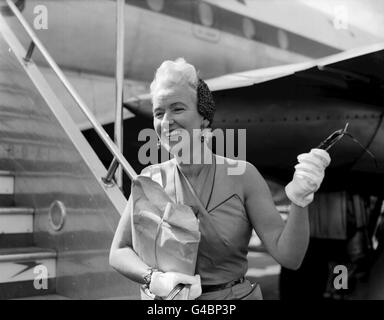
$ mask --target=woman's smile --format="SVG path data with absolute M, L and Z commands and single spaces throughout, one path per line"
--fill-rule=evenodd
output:
M 175 130 L 168 131 L 164 131 L 165 136 L 168 138 L 180 135 L 182 134 L 182 129 L 173 129 Z

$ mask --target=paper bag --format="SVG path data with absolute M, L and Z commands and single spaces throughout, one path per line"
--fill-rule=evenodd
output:
M 133 248 L 140 258 L 147 264 L 164 272 L 170 271 L 184 273 L 190 275 L 195 275 L 195 269 L 200 238 L 199 223 L 192 209 L 188 206 L 174 203 L 159 184 L 144 176 L 138 176 L 132 183 L 131 201 L 132 209 Z

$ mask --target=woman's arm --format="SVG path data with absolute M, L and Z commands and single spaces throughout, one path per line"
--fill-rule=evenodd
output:
M 130 279 L 139 283 L 143 284 L 145 283 L 144 278 L 149 272 L 149 268 L 138 256 L 132 248 L 131 205 L 131 198 L 130 198 L 118 225 L 110 250 L 109 263 L 114 269 Z M 182 283 L 191 285 L 189 293 L 189 299 L 195 299 L 201 295 L 201 281 L 199 275 L 192 276 L 176 272 L 162 272 L 160 271 L 151 273 L 151 278 L 149 288 L 153 294 L 163 297 L 167 296 L 170 292 L 177 284 Z
M 121 218 L 114 236 L 110 251 L 109 260 L 110 265 L 117 271 L 130 279 L 139 283 L 144 284 L 144 277 L 148 272 L 149 266 L 144 263 L 138 256 L 132 248 L 132 240 L 131 217 L 131 197 Z
M 285 267 L 291 269 L 297 269 L 301 264 L 306 252 L 309 241 L 309 224 L 307 208 L 301 208 L 292 203 L 290 212 L 286 224 L 282 219 L 273 202 L 272 196 L 268 187 L 265 181 L 256 168 L 251 164 L 247 163 L 246 170 L 242 176 L 243 182 L 243 191 L 246 208 L 249 218 L 255 230 L 269 252 L 275 260 Z

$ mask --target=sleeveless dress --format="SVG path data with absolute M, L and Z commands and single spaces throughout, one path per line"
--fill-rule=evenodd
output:
M 213 164 L 205 165 L 199 174 L 194 188 L 179 168 L 175 159 L 148 167 L 143 171 L 143 175 L 148 175 L 162 184 L 167 194 L 177 203 L 182 203 L 191 207 L 199 220 L 199 228 L 201 235 L 196 266 L 196 274 L 200 274 L 202 286 L 209 285 L 220 285 L 243 278 L 248 269 L 247 252 L 252 230 L 252 226 L 248 218 L 243 201 L 236 191 L 235 180 L 228 173 L 232 160 L 213 154 Z M 229 288 L 202 294 L 198 299 L 243 299 L 252 293 L 256 287 L 246 280 Z

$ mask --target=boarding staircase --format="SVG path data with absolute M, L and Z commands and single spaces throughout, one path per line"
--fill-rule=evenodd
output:
M 108 262 L 109 248 L 120 217 L 126 205 L 126 199 L 117 185 L 111 180 L 118 163 L 130 177 L 134 171 L 70 84 L 26 22 L 12 1 L 6 0 L 8 5 L 31 40 L 29 49 L 25 48 L 0 11 L 0 299 L 36 298 L 41 299 L 103 299 L 118 298 L 137 299 L 139 295 L 138 286 L 119 274 L 110 267 Z M 114 157 L 112 169 L 107 171 L 45 78 L 31 58 L 35 47 L 37 47 Z

